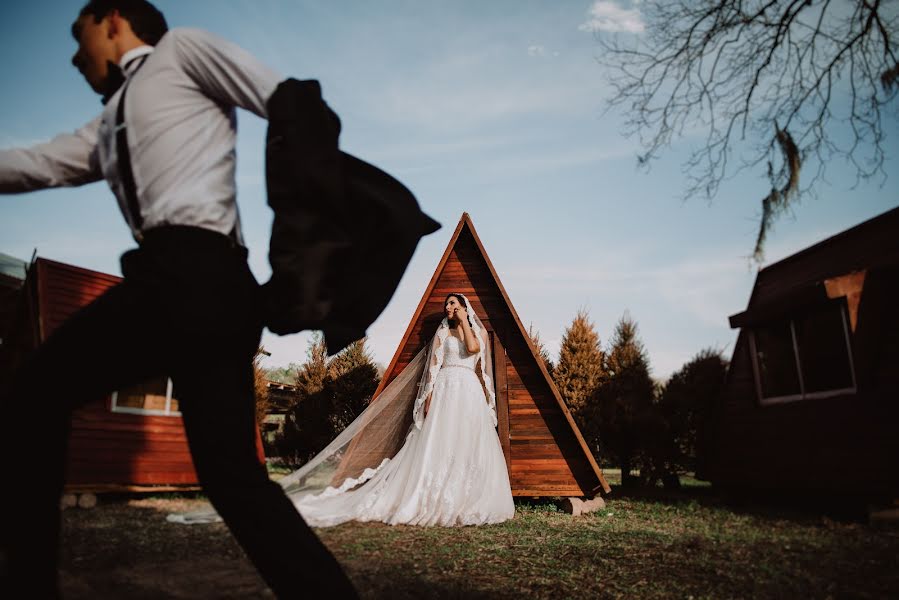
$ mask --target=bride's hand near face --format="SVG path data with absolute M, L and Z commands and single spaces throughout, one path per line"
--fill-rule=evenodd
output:
M 480 351 L 480 342 L 469 322 L 468 317 L 468 313 L 464 307 L 456 307 L 453 313 L 454 317 L 462 329 L 462 338 L 467 350 L 471 355 Z
M 468 314 L 465 308 L 461 306 L 454 308 L 453 317 L 460 325 L 464 330 L 470 327 L 468 319 Z

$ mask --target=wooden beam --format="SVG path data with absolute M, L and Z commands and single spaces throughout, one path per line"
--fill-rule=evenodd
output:
M 511 456 L 508 393 L 506 370 L 506 353 L 499 336 L 494 332 L 493 338 L 494 382 L 496 397 L 498 424 L 498 433 L 509 473 L 511 474 Z

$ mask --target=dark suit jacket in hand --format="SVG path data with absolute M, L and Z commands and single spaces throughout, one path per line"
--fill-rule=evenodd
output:
M 269 255 L 273 277 L 263 286 L 266 326 L 280 335 L 316 328 L 322 330 L 331 355 L 362 336 L 386 306 L 395 291 L 420 238 L 441 228 L 439 224 L 421 211 L 413 194 L 391 175 L 338 149 L 340 120 L 322 99 L 318 82 L 289 79 L 281 83 L 268 101 L 268 126 L 266 160 L 268 201 L 275 213 Z

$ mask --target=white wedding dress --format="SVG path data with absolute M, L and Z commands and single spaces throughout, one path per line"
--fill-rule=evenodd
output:
M 439 369 L 433 382 L 433 390 L 429 410 L 420 427 L 412 426 L 402 447 L 392 459 L 385 459 L 365 483 L 349 490 L 331 487 L 317 494 L 294 499 L 295 505 L 310 526 L 329 527 L 348 521 L 379 521 L 391 524 L 454 526 L 475 525 L 501 522 L 514 517 L 514 507 L 505 459 L 482 383 L 475 371 L 479 355 L 468 353 L 462 342 L 453 335 L 447 335 L 439 350 L 442 354 Z
M 477 353 L 469 353 L 461 340 L 452 335 L 447 318 L 443 319 L 431 341 L 330 444 L 299 469 L 279 480 L 280 485 L 310 526 L 329 527 L 348 521 L 379 521 L 391 524 L 454 526 L 499 523 L 515 516 L 507 468 L 496 428 L 497 420 L 492 372 L 492 351 L 485 328 L 463 293 L 454 293 L 465 305 L 472 331 L 481 342 Z M 167 515 L 168 522 L 194 524 L 217 522 L 222 519 L 210 505 L 193 511 Z M 428 413 L 424 415 L 424 404 L 430 394 L 431 400 Z

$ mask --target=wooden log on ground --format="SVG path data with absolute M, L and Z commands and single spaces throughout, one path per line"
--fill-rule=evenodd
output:
M 95 494 L 91 493 L 84 493 L 79 496 L 78 501 L 78 506 L 82 508 L 92 508 L 96 506 L 97 502 L 97 498 Z
M 899 529 L 899 508 L 895 504 L 890 508 L 868 506 L 868 520 L 870 525 L 875 528 L 888 529 Z
M 582 513 L 582 509 L 584 502 L 581 498 L 573 497 L 569 497 L 562 500 L 561 507 L 563 511 L 574 516 L 578 516 Z
M 582 513 L 587 513 L 596 511 L 605 508 L 606 504 L 603 498 L 599 496 L 593 498 L 585 501 L 582 509 Z
M 595 498 L 587 500 L 575 497 L 569 497 L 562 500 L 561 507 L 563 511 L 574 516 L 585 514 L 599 510 L 605 507 L 605 502 L 602 497 L 596 496 Z

